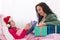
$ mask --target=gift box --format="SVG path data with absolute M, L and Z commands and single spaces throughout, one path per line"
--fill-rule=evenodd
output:
M 46 26 L 40 27 L 36 26 L 34 30 L 34 35 L 37 36 L 45 36 L 49 34 L 57 33 L 60 34 L 60 25 L 48 25 Z
M 37 21 L 32 21 L 29 23 L 31 27 L 27 32 L 27 35 L 33 31 L 37 23 Z
M 34 30 L 34 35 L 36 36 L 40 36 L 40 27 L 36 26 Z
M 43 26 L 42 29 L 42 36 L 46 36 L 47 34 L 47 26 Z
M 47 34 L 51 34 L 55 33 L 55 25 L 47 25 Z
M 57 33 L 60 34 L 60 25 L 57 25 Z
M 37 36 L 46 36 L 47 34 L 47 26 L 40 27 L 36 26 L 34 30 L 34 35 Z

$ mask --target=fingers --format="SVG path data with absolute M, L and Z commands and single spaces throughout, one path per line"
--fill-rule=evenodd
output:
M 26 24 L 25 29 L 27 30 L 31 28 L 29 24 Z
M 47 25 L 45 24 L 47 23 L 39 23 L 38 27 L 39 26 L 42 27 Z

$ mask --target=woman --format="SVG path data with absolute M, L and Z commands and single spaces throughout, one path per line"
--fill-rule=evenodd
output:
M 36 8 L 37 15 L 38 19 L 38 23 L 40 27 L 43 26 L 50 24 L 55 25 L 59 25 L 60 23 L 60 22 L 57 18 L 57 17 L 52 11 L 46 3 L 42 2 L 38 4 L 37 4 L 35 8 Z
M 60 21 L 57 19 L 57 16 L 51 10 L 49 7 L 46 3 L 42 2 L 36 5 L 35 8 L 37 13 L 37 17 L 38 17 L 38 23 L 39 25 L 38 26 L 42 27 L 43 26 L 52 24 L 51 25 L 59 25 L 60 24 Z M 35 38 L 36 38 L 36 40 L 49 40 L 50 39 L 50 40 L 54 40 L 55 38 L 56 40 L 60 39 L 58 38 L 59 37 L 58 35 L 60 34 L 51 34 L 49 35 L 44 38 L 44 37 L 40 37 L 40 38 L 35 37 L 34 35 L 30 35 L 30 36 L 28 35 L 27 39 L 30 39 L 30 40 L 35 40 Z M 52 39 L 52 37 L 55 37 Z M 28 37 L 29 37 L 29 38 Z M 56 38 L 57 38 L 57 39 Z
M 8 28 L 8 29 L 12 36 L 16 39 L 21 39 L 25 37 L 28 29 L 30 29 L 30 28 L 29 24 L 26 25 L 24 29 L 21 30 L 16 27 L 15 23 L 11 18 L 11 16 L 8 16 L 4 18 L 4 21 L 5 23 L 10 25 Z
M 59 25 L 60 23 L 60 22 L 57 18 L 57 17 L 51 10 L 48 5 L 43 2 L 40 3 L 35 6 L 35 8 L 37 13 L 38 21 L 38 26 L 43 27 L 41 26 L 52 25 Z M 28 34 L 32 32 L 33 31 L 35 27 L 31 27 L 31 28 L 28 32 Z

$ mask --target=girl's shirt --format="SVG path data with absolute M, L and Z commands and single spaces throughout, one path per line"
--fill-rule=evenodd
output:
M 15 39 L 19 39 L 24 38 L 27 32 L 27 30 L 23 29 L 21 33 L 19 34 L 21 35 L 18 35 L 16 34 L 18 30 L 19 29 L 12 27 L 14 28 L 9 28 L 9 31 Z

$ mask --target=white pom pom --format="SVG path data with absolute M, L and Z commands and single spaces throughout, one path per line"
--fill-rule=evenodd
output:
M 9 23 L 8 25 L 7 23 L 7 27 L 10 27 Z

